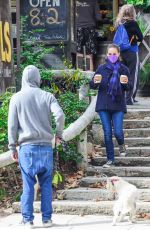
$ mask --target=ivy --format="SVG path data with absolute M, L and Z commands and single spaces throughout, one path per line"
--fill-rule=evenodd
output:
M 5 151 L 9 148 L 7 147 L 8 143 L 8 140 L 7 127 L 8 113 L 9 103 L 13 93 L 8 91 L 5 92 L 7 93 L 2 94 L 0 97 L 0 153 L 6 152 Z
M 150 0 L 127 0 L 125 1 L 129 4 L 140 6 L 146 7 L 150 5 Z

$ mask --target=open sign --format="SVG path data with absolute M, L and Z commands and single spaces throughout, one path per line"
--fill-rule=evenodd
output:
M 65 41 L 68 39 L 67 34 L 67 0 L 31 0 L 25 1 L 27 0 L 22 0 L 21 3 L 21 15 L 23 16 L 27 16 L 27 21 L 25 24 L 26 29 L 25 27 L 26 32 L 30 31 L 34 31 L 34 32 L 30 38 L 29 36 L 29 40 L 32 40 L 33 38 L 37 41 Z M 38 29 L 42 29 L 42 31 L 38 32 L 37 31 Z

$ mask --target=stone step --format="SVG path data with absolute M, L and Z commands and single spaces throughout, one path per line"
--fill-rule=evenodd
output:
M 128 111 L 125 115 L 125 119 L 145 119 L 149 118 L 150 120 L 150 109 L 128 109 Z
M 150 137 L 150 128 L 140 128 L 138 129 L 124 129 L 124 137 Z
M 124 137 L 127 138 L 149 138 L 150 140 L 150 128 L 127 128 L 123 129 L 124 133 Z M 100 124 L 92 124 L 92 128 L 91 132 L 92 132 L 93 141 L 95 144 L 99 144 L 101 140 L 103 143 L 104 141 L 104 135 L 102 127 Z M 113 136 L 114 138 L 114 135 Z
M 106 178 L 102 177 L 94 176 L 91 176 L 87 177 L 83 177 L 80 182 L 80 186 L 83 187 L 98 186 L 98 184 L 102 185 L 103 186 L 105 184 L 106 180 Z M 123 179 L 130 183 L 134 185 L 138 188 L 142 189 L 146 188 L 144 189 L 150 189 L 150 179 L 149 177 L 145 178 L 141 177 L 123 177 Z
M 149 146 L 150 148 L 150 137 L 144 137 L 146 138 L 142 137 L 127 137 L 129 138 L 124 138 L 125 144 L 127 146 L 131 147 L 136 146 L 134 147 L 140 146 L 138 147 L 145 146 Z M 104 139 L 100 140 L 99 142 L 103 148 L 105 146 Z M 116 138 L 113 138 L 113 142 L 116 147 L 118 146 L 118 142 L 117 142 Z
M 138 167 L 140 166 L 132 167 L 115 167 L 105 168 L 98 166 L 91 166 L 87 167 L 87 176 L 91 176 L 98 175 L 106 174 L 108 176 L 113 176 L 128 177 L 149 177 L 150 175 L 150 167 Z
M 125 118 L 124 123 L 124 128 L 127 129 L 143 128 L 150 128 L 150 119 L 144 120 L 133 119 L 127 120 Z
M 64 197 L 62 198 L 65 200 L 94 200 L 92 201 L 99 200 L 104 201 L 117 199 L 117 198 L 113 192 L 108 192 L 107 189 L 93 188 L 76 188 L 74 189 L 62 190 L 58 191 L 58 195 L 59 194 Z M 138 200 L 149 201 L 150 203 L 150 189 L 139 189 L 138 192 Z
M 141 146 L 143 147 L 127 147 L 127 152 L 129 157 L 139 157 L 137 156 L 146 157 L 150 157 L 150 145 L 149 147 L 145 146 Z M 97 155 L 102 156 L 106 156 L 106 149 L 105 147 L 101 148 L 100 146 L 97 146 L 94 148 Z M 119 154 L 118 147 L 115 147 L 115 155 L 118 156 Z
M 94 200 L 92 201 L 100 200 L 105 201 L 109 200 L 113 200 L 115 199 L 115 195 L 116 194 L 110 193 L 105 189 L 83 188 L 74 188 L 76 189 L 60 190 L 59 189 L 58 194 L 62 194 L 64 200 Z
M 150 157 L 116 157 L 115 160 L 115 165 L 118 166 L 150 166 Z M 97 166 L 101 166 L 106 163 L 106 157 L 95 157 L 91 159 L 91 164 Z
M 144 137 L 146 138 L 140 137 L 127 137 L 129 138 L 124 138 L 125 143 L 126 147 L 135 147 L 133 146 L 137 147 L 141 147 L 146 146 L 150 148 L 150 137 Z M 100 139 L 102 140 L 99 140 L 99 145 L 100 143 L 101 147 L 105 147 L 104 139 Z M 118 143 L 115 137 L 113 139 L 114 146 L 117 147 L 118 145 Z M 94 144 L 98 144 L 97 142 Z
M 113 211 L 112 211 L 115 201 L 91 201 L 74 201 L 65 200 L 61 201 L 54 201 L 53 203 L 53 207 L 54 213 L 72 214 L 77 215 L 91 215 L 95 214 L 108 215 L 113 215 Z M 137 202 L 137 210 L 136 214 L 141 215 L 139 214 L 146 213 L 150 213 L 150 202 L 144 202 L 141 201 Z M 34 202 L 34 210 L 36 213 L 41 212 L 41 203 L 37 201 L 38 202 Z M 20 203 L 19 202 L 15 202 L 14 204 L 13 202 L 13 208 L 14 212 L 18 212 L 17 213 L 21 211 Z
M 150 108 L 145 109 L 145 108 L 142 109 L 138 108 L 140 109 L 135 108 L 135 109 L 128 108 L 128 111 L 125 115 L 125 119 L 128 120 L 126 119 L 133 120 L 131 119 L 136 120 L 140 120 L 138 119 L 143 120 L 143 119 L 145 120 L 149 120 L 150 118 Z M 95 116 L 95 119 L 99 121 L 99 116 L 97 113 Z

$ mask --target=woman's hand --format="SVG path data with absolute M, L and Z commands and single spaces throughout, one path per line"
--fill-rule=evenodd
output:
M 129 83 L 128 82 L 128 77 L 125 75 L 121 75 L 120 78 L 120 83 L 125 84 Z

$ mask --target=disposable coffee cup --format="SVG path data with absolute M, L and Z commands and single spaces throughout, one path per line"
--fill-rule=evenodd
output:
M 123 81 L 124 77 L 127 77 L 125 75 L 121 75 L 120 78 L 120 83 L 125 84 L 127 84 Z
M 94 80 L 94 83 L 100 83 L 102 78 L 102 75 L 98 74 L 94 75 L 99 78 L 96 80 Z

